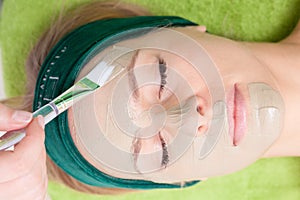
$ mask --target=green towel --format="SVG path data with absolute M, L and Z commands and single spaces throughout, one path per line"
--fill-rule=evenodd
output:
M 214 34 L 238 40 L 257 41 L 277 41 L 288 35 L 292 30 L 300 16 L 300 0 L 294 0 L 245 0 L 241 1 L 235 0 L 186 0 L 182 1 L 168 0 L 127 0 L 144 6 L 157 15 L 177 15 L 207 26 L 208 31 Z M 245 169 L 233 174 L 210 179 L 190 188 L 174 190 L 156 190 L 117 196 L 96 196 L 78 193 L 56 183 L 49 182 L 49 192 L 53 200 L 77 200 L 82 199 L 97 200 L 101 199 L 108 200 L 116 199 L 125 200 L 176 199 L 235 200 L 282 200 L 300 200 L 300 158 L 273 158 L 271 159 L 262 159 Z M 91 0 L 5 0 L 4 2 L 0 24 L 0 35 L 3 60 L 5 87 L 6 95 L 13 96 L 23 94 L 25 81 L 24 70 L 24 61 L 30 49 L 44 30 L 48 27 L 53 16 L 57 14 L 62 5 L 66 7 L 86 2 Z

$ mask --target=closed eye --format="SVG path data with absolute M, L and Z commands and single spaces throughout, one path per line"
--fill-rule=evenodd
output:
M 167 65 L 164 59 L 160 58 L 158 58 L 158 64 L 160 79 L 160 84 L 159 95 L 158 93 L 159 99 L 160 99 L 167 83 Z M 134 91 L 138 91 L 134 89 L 138 87 L 137 86 L 136 77 L 135 76 L 132 69 L 135 67 L 136 61 L 139 55 L 140 55 L 140 51 L 137 51 L 134 55 L 130 65 L 128 68 L 129 76 L 129 84 Z M 137 160 L 142 148 L 142 144 L 141 139 L 137 137 L 133 139 L 131 148 L 134 161 L 134 165 L 136 170 L 139 171 L 137 165 Z M 167 149 L 167 145 L 165 141 L 160 132 L 159 131 L 158 135 L 162 148 L 162 152 L 161 167 L 165 168 L 169 162 L 169 154 Z M 137 100 L 139 96 L 138 92 L 137 93 L 135 97 Z

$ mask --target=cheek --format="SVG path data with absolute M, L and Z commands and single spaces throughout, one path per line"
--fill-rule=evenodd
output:
M 200 67 L 194 66 L 182 59 L 175 59 L 172 63 L 172 70 L 174 70 L 174 74 L 171 78 L 175 80 L 170 80 L 170 82 L 176 82 L 174 83 L 179 89 L 180 87 L 179 92 L 181 90 L 186 90 L 188 89 L 192 91 L 192 94 L 197 94 L 201 93 L 202 95 L 201 96 L 207 95 L 207 87 L 205 79 L 210 78 L 212 77 L 204 77 L 202 70 Z M 181 86 L 183 85 L 186 87 L 191 87 L 189 88 L 182 88 Z M 201 65 L 201 63 L 198 64 Z M 177 83 L 179 82 L 180 84 Z
M 188 77 L 189 83 L 191 86 L 191 88 L 195 95 L 196 94 L 203 94 L 200 96 L 204 96 L 202 95 L 207 94 L 206 90 L 208 89 L 205 82 L 205 78 L 198 72 L 194 71 L 195 70 L 190 70 L 187 74 L 186 76 Z

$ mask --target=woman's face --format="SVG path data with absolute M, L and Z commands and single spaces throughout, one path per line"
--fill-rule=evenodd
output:
M 253 55 L 243 44 L 219 37 L 199 32 L 196 27 L 187 27 L 157 30 L 141 37 L 120 42 L 115 48 L 137 49 L 118 59 L 115 63 L 127 66 L 127 70 L 119 77 L 73 108 L 69 113 L 69 117 L 72 136 L 79 150 L 86 159 L 100 170 L 113 176 L 122 178 L 150 180 L 161 183 L 170 183 L 202 179 L 208 177 L 223 175 L 242 169 L 257 160 L 279 136 L 281 128 L 284 108 L 280 94 L 276 90 L 276 84 L 266 66 L 257 59 Z M 104 51 L 97 56 L 87 64 L 87 69 L 95 65 L 106 52 Z

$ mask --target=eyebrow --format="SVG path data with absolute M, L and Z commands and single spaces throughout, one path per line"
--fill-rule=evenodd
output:
M 131 90 L 132 92 L 133 90 L 133 96 L 135 100 L 137 100 L 139 96 L 139 93 L 137 89 L 137 81 L 135 76 L 134 73 L 133 69 L 136 63 L 140 50 L 136 50 L 136 52 L 135 52 L 131 61 L 127 69 L 128 72 L 129 86 Z

